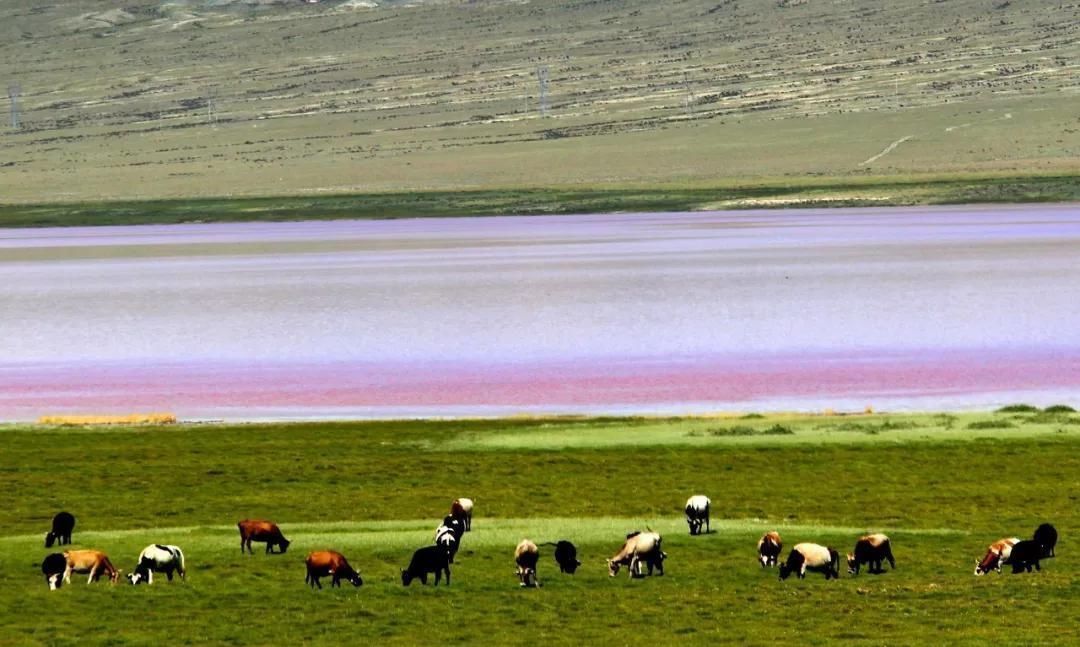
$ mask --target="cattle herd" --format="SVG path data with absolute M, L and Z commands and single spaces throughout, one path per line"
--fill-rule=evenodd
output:
M 430 574 L 436 587 L 443 577 L 449 587 L 451 568 L 465 533 L 472 530 L 473 502 L 465 497 L 453 501 L 450 511 L 436 529 L 433 544 L 416 549 L 407 567 L 401 570 L 402 585 L 407 586 L 415 579 L 426 585 Z M 762 568 L 778 565 L 780 581 L 794 574 L 802 580 L 807 570 L 824 574 L 826 580 L 840 577 L 840 553 L 834 548 L 811 542 L 796 543 L 781 564 L 782 540 L 778 532 L 770 530 L 757 541 L 758 560 Z M 1014 574 L 1041 569 L 1040 560 L 1056 556 L 1057 530 L 1046 522 L 1038 527 L 1030 540 L 1007 537 L 991 543 L 984 558 L 976 561 L 975 576 L 1010 565 Z M 102 550 L 84 549 L 48 554 L 40 566 L 51 591 L 70 581 L 71 573 L 88 574 L 88 583 L 97 581 L 105 574 L 113 584 L 118 581 L 120 573 Z M 609 576 L 614 577 L 625 566 L 631 578 L 643 578 L 656 572 L 663 576 L 665 555 L 660 534 L 648 529 L 627 534 L 618 552 L 607 561 Z M 186 578 L 184 551 L 175 545 L 151 544 L 142 550 L 132 571 L 126 577 L 131 584 L 153 584 L 153 573 L 163 573 L 171 582 L 174 573 Z M 360 587 L 363 579 L 340 552 L 329 550 L 312 551 L 306 558 L 306 584 L 322 589 L 320 578 L 331 577 L 331 585 L 339 587 L 341 579 Z M 889 536 L 875 532 L 858 538 L 852 552 L 846 555 L 848 574 L 855 576 L 864 565 L 870 573 L 882 573 L 885 561 L 894 570 L 896 565 Z M 266 520 L 245 520 L 238 522 L 241 552 L 252 553 L 252 542 L 266 543 L 265 553 L 285 553 L 290 544 L 276 524 Z M 522 539 L 515 548 L 514 555 L 520 587 L 539 588 L 537 574 L 540 547 L 529 539 Z M 686 502 L 685 513 L 691 536 L 709 532 L 710 499 L 703 495 L 694 495 Z M 65 511 L 56 514 L 44 546 L 70 545 L 76 517 Z M 562 573 L 574 574 L 580 565 L 574 544 L 566 540 L 541 544 L 555 547 L 554 558 Z

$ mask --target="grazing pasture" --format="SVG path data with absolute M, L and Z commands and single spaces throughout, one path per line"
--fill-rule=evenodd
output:
M 0 486 L 7 495 L 0 517 L 0 644 L 337 644 L 342 638 L 408 645 L 430 640 L 437 617 L 439 640 L 509 644 L 654 643 L 727 639 L 750 643 L 851 641 L 878 644 L 943 642 L 1047 643 L 1071 640 L 1080 594 L 1075 537 L 1080 524 L 1080 428 L 1076 414 L 1032 412 L 946 415 L 793 416 L 739 419 L 530 419 L 147 427 L 0 427 L 4 450 Z M 77 579 L 51 593 L 41 577 L 42 535 L 60 508 L 80 519 L 73 547 L 103 549 L 125 573 L 148 542 L 184 547 L 188 578 L 142 587 Z M 787 546 L 813 541 L 845 552 L 866 532 L 888 533 L 898 569 L 825 582 L 820 576 L 778 582 L 776 568 L 762 569 L 755 558 L 758 537 L 776 528 Z M 450 587 L 401 586 L 400 572 L 416 548 L 431 544 L 433 531 L 456 496 L 469 496 L 477 503 L 473 531 L 464 536 Z M 1037 574 L 972 576 L 972 565 L 990 542 L 1006 534 L 1027 538 L 1046 520 L 1061 532 L 1056 551 Z M 629 530 L 648 528 L 662 534 L 666 575 L 636 580 L 609 578 L 604 560 L 616 552 Z M 312 590 L 304 583 L 306 554 L 325 549 L 340 551 L 363 576 L 364 586 Z M 273 518 L 293 544 L 285 555 L 237 552 L 237 519 Z M 525 536 L 540 545 L 539 576 L 543 589 L 522 589 L 514 572 L 514 547 Z M 689 537 L 682 509 L 688 495 L 703 493 L 712 499 L 712 534 Z M 575 575 L 560 574 L 547 541 L 573 540 L 583 563 Z M 706 433 L 736 426 L 788 428 L 785 435 Z M 551 443 L 549 437 L 604 437 L 603 443 Z M 979 420 L 1009 420 L 1009 429 L 969 428 Z M 483 442 L 515 437 L 517 444 Z

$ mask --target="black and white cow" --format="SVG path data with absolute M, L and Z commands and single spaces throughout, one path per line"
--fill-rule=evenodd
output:
M 61 587 L 64 582 L 64 578 L 67 567 L 67 560 L 64 554 L 60 553 L 52 553 L 43 560 L 41 567 L 43 573 L 50 590 L 55 590 Z
M 822 572 L 827 580 L 832 578 L 839 579 L 839 571 L 840 557 L 838 551 L 828 547 L 812 543 L 801 543 L 794 546 L 788 556 L 787 562 L 779 566 L 779 580 L 786 580 L 793 572 L 800 579 L 804 579 L 806 570 Z
M 436 528 L 434 540 L 435 545 L 440 546 L 446 549 L 450 563 L 454 563 L 454 558 L 460 546 L 460 541 L 465 530 L 464 521 L 450 516 L 444 518 L 442 525 Z
M 152 584 L 153 578 L 153 572 L 164 572 L 170 582 L 172 580 L 174 571 L 178 573 L 182 579 L 186 579 L 185 559 L 182 551 L 178 546 L 170 545 L 152 544 L 143 549 L 139 556 L 137 565 L 127 577 L 130 583 L 134 585 L 141 583 Z
M 685 507 L 685 514 L 691 536 L 701 534 L 702 525 L 706 528 L 705 533 L 709 534 L 710 513 L 711 501 L 706 495 L 693 495 L 687 501 Z

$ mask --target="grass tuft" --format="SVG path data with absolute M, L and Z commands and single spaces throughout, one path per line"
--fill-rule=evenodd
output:
M 1037 407 L 1027 404 L 1019 404 L 1007 405 L 996 410 L 995 413 L 1036 413 L 1040 411 Z

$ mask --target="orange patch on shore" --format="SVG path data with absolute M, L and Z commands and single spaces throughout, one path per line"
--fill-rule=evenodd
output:
M 178 421 L 176 415 L 171 413 L 138 413 L 125 415 L 69 415 L 43 416 L 38 419 L 38 424 L 53 425 L 133 425 L 156 424 L 174 424 Z

